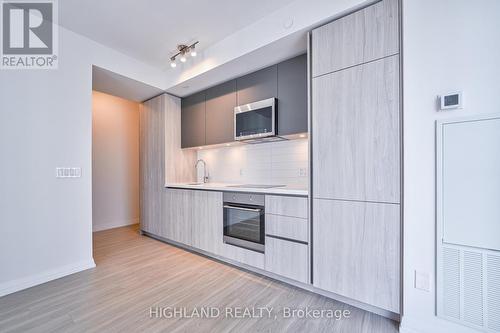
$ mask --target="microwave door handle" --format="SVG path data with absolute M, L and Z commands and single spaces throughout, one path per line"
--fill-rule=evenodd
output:
M 224 205 L 223 208 L 232 209 L 240 210 L 244 211 L 261 212 L 262 210 L 263 209 L 255 208 L 249 208 L 234 206 L 228 205 Z

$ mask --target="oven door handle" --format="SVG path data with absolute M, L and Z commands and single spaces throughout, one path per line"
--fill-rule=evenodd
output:
M 244 211 L 261 212 L 262 210 L 263 209 L 257 208 L 248 208 L 236 206 L 228 205 L 223 205 L 223 208 L 232 209 L 240 210 Z

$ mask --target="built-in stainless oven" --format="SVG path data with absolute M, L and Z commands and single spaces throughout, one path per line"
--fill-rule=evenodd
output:
M 277 135 L 276 129 L 277 119 L 277 102 L 276 98 L 272 98 L 264 100 L 234 107 L 234 118 L 235 140 L 245 140 L 258 139 Z
M 265 210 L 264 205 L 265 199 L 264 195 L 230 192 L 224 192 L 223 197 L 223 239 L 225 243 L 264 253 L 265 249 Z

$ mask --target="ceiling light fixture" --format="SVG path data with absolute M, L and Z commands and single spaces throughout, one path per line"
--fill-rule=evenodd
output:
M 177 47 L 178 52 L 175 54 L 170 58 L 171 62 L 170 64 L 172 68 L 174 68 L 178 65 L 176 63 L 176 59 L 179 55 L 179 60 L 184 64 L 187 60 L 186 55 L 190 53 L 191 57 L 195 57 L 197 54 L 195 47 L 199 42 L 197 41 L 192 44 L 188 45 L 183 44 L 179 44 Z

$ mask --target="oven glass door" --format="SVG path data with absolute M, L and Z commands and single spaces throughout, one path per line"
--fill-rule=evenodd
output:
M 256 250 L 263 249 L 265 235 L 264 224 L 264 211 L 263 207 L 230 203 L 224 203 L 224 236 L 231 239 L 242 240 L 233 244 Z

